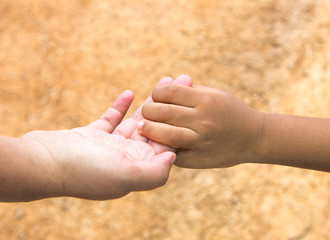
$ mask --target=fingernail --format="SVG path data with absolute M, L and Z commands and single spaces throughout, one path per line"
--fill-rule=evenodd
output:
M 144 123 L 143 119 L 142 121 L 141 119 L 138 123 L 137 127 L 138 133 L 142 135 L 142 130 Z

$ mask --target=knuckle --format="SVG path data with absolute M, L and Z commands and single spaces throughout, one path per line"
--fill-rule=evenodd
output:
M 170 145 L 175 146 L 179 145 L 177 144 L 181 142 L 182 142 L 183 138 L 183 136 L 181 132 L 176 129 L 171 129 L 169 133 L 169 141 Z
M 178 92 L 179 91 L 178 86 L 178 85 L 173 84 L 171 85 L 166 86 L 168 87 L 167 92 L 168 96 L 171 97 L 175 96 Z
M 175 96 L 178 92 L 179 91 L 178 86 L 179 85 L 173 85 L 173 84 L 171 85 L 163 86 L 155 88 L 152 94 L 152 99 L 155 101 L 163 101 L 169 99 L 170 99 Z
M 213 104 L 213 107 L 216 103 L 216 98 L 212 95 L 204 95 L 201 97 L 201 101 L 202 105 L 207 106 L 212 106 Z
M 213 125 L 215 125 L 214 122 L 211 121 L 207 119 L 202 119 L 199 124 L 200 124 L 201 129 L 204 131 L 214 131 L 215 126 Z
M 165 121 L 171 119 L 173 116 L 174 112 L 172 108 L 168 106 L 164 105 L 160 106 L 158 110 L 159 116 L 161 121 Z
M 213 142 L 214 138 L 213 136 L 210 132 L 206 132 L 203 136 L 202 141 L 205 148 L 210 148 L 214 142 L 214 140 Z
M 202 131 L 211 130 L 209 131 L 214 131 L 214 130 L 217 126 L 217 121 L 215 121 L 212 113 L 207 113 L 207 111 L 200 111 L 197 116 L 199 129 Z

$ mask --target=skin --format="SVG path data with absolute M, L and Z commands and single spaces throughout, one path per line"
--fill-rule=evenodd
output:
M 326 171 L 330 171 L 330 119 L 322 119 L 264 113 L 251 108 L 239 99 L 228 93 L 217 89 L 200 86 L 189 87 L 176 85 L 156 87 L 152 93 L 153 103 L 148 103 L 143 106 L 142 113 L 145 119 L 139 122 L 138 129 L 141 134 L 155 141 L 172 146 L 178 149 L 175 165 L 182 167 L 199 169 L 208 168 L 220 168 L 233 166 L 244 163 L 256 163 L 277 164 Z
M 132 191 L 152 190 L 165 184 L 169 175 L 170 169 L 175 160 L 175 156 L 170 147 L 154 142 L 138 134 L 137 125 L 142 118 L 141 107 L 129 118 L 121 122 L 133 100 L 134 94 L 130 91 L 124 91 L 115 101 L 111 107 L 97 120 L 87 126 L 69 130 L 49 131 L 32 131 L 19 138 L 0 136 L 0 201 L 29 201 L 51 197 L 68 196 L 96 200 L 112 199 L 122 197 Z M 160 86 L 174 83 L 190 85 L 192 84 L 183 77 L 174 80 L 170 78 L 164 78 L 157 84 Z M 152 101 L 150 96 L 144 103 Z

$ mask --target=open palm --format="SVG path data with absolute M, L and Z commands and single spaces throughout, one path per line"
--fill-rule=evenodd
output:
M 129 118 L 121 122 L 134 98 L 133 92 L 125 91 L 119 96 L 111 107 L 97 120 L 85 127 L 76 128 L 71 130 L 51 131 L 33 131 L 23 136 L 24 138 L 32 140 L 38 145 L 47 150 L 49 158 L 59 173 L 55 175 L 60 177 L 64 196 L 71 196 L 92 199 L 109 199 L 121 197 L 132 191 L 148 190 L 164 185 L 168 177 L 170 169 L 175 159 L 175 154 L 171 152 L 169 147 L 153 142 L 138 134 L 137 129 L 137 124 L 142 118 L 141 107 Z M 170 78 L 164 78 L 157 85 L 171 84 L 174 81 Z M 153 101 L 150 96 L 145 102 Z M 181 81 L 182 85 L 187 81 Z

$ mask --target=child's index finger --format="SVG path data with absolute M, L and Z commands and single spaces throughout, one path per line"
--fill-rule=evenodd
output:
M 153 101 L 156 102 L 166 103 L 178 105 L 188 107 L 195 107 L 198 105 L 199 91 L 191 87 L 184 86 L 173 84 L 171 85 L 157 87 L 153 90 L 152 97 Z

